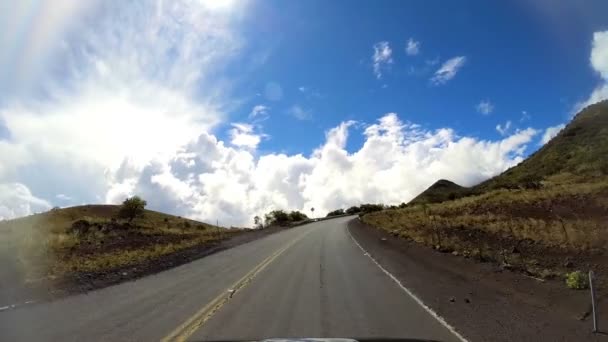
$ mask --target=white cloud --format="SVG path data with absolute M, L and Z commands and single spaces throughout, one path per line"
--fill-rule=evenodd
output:
M 548 127 L 545 131 L 541 139 L 540 144 L 540 145 L 544 145 L 548 142 L 560 132 L 565 126 L 565 124 L 559 124 L 559 125 Z
M 312 119 L 312 114 L 310 110 L 307 110 L 298 105 L 293 105 L 295 106 L 290 107 L 288 111 L 288 113 L 294 117 L 299 120 L 308 120 Z
M 590 59 L 591 64 L 594 70 L 598 72 L 604 80 L 608 80 L 608 31 L 604 31 L 602 32 L 595 32 L 593 36 L 593 44 Z
M 24 70 L 17 86 L 1 84 L 7 79 L 0 79 L 0 87 L 19 88 L 20 92 L 0 93 L 0 120 L 10 137 L 9 141 L 0 139 L 0 183 L 10 184 L 17 183 L 25 184 L 38 197 L 51 200 L 59 192 L 86 202 L 104 201 L 106 191 L 121 188 L 113 182 L 126 159 L 133 166 L 134 175 L 152 160 L 172 158 L 176 150 L 223 120 L 223 115 L 218 109 L 224 104 L 226 83 L 218 83 L 210 76 L 221 70 L 228 58 L 240 49 L 241 41 L 234 33 L 233 21 L 227 12 L 211 14 L 208 9 L 195 2 L 184 1 L 148 3 L 113 1 L 89 3 L 84 12 L 46 0 L 37 5 L 53 10 L 33 11 L 25 7 L 13 14 L 12 23 L 33 26 L 23 28 L 30 36 L 20 37 L 20 31 L 6 30 L 0 41 L 2 56 L 21 55 L 19 59 L 0 57 L 0 74 L 12 70 Z M 50 38 L 59 44 L 35 45 Z M 127 192 L 131 183 L 125 180 L 122 184 L 122 192 Z M 0 28 L 9 25 L 7 21 L 0 20 Z M 44 72 L 33 72 L 41 67 L 45 66 Z M 24 44 L 7 44 L 19 40 Z
M 374 74 L 379 80 L 382 76 L 382 70 L 387 68 L 391 64 L 393 63 L 392 54 L 392 49 L 387 41 L 382 41 L 373 45 L 374 54 L 372 55 L 373 69 Z
M 31 192 L 28 187 L 20 183 L 9 183 L 1 184 L 0 182 L 0 220 L 5 219 L 10 219 L 31 214 L 35 212 L 45 211 L 51 208 L 51 205 L 45 200 L 35 197 Z
M 496 130 L 503 136 L 507 135 L 510 129 L 512 124 L 510 120 L 503 125 L 499 124 L 496 126 Z
M 522 110 L 522 115 L 520 119 L 520 122 L 523 122 L 531 119 L 531 117 L 528 112 L 524 110 L 523 112 Z
M 444 128 L 432 131 L 424 130 L 414 124 L 401 122 L 396 114 L 390 112 L 364 130 L 364 144 L 359 150 L 349 153 L 345 148 L 354 121 L 344 122 L 327 132 L 325 142 L 308 157 L 302 155 L 266 154 L 255 158 L 251 152 L 237 148 L 227 147 L 212 135 L 202 134 L 197 141 L 184 147 L 181 153 L 169 162 L 153 162 L 128 185 L 123 179 L 118 179 L 117 184 L 127 184 L 114 201 L 130 193 L 138 193 L 150 199 L 150 205 L 184 216 L 207 220 L 219 219 L 221 224 L 246 225 L 251 223 L 252 217 L 276 208 L 306 210 L 315 206 L 317 215 L 323 215 L 330 210 L 366 202 L 399 203 L 409 200 L 438 179 L 447 178 L 464 185 L 471 185 L 499 173 L 522 160 L 525 147 L 536 133 L 533 129 L 526 129 L 497 141 L 484 141 L 469 137 L 458 137 L 452 129 Z
M 476 110 L 480 113 L 484 115 L 488 115 L 493 112 L 494 108 L 494 105 L 488 100 L 483 100 L 485 101 L 481 101 L 476 107 Z
M 260 120 L 266 120 L 269 116 L 269 107 L 262 105 L 257 105 L 252 108 L 252 109 L 249 115 L 249 119 Z
M 308 89 L 308 88 L 304 86 L 300 86 L 299 88 L 298 86 L 298 90 L 303 93 L 307 91 Z
M 262 134 L 258 134 L 254 133 L 254 126 L 250 124 L 240 123 L 232 123 L 233 128 L 229 132 L 231 140 L 231 144 L 238 147 L 243 147 L 248 149 L 255 150 L 263 137 L 266 135 Z
M 466 61 L 466 56 L 459 56 L 450 59 L 444 62 L 440 68 L 435 72 L 433 77 L 430 80 L 432 84 L 437 85 L 445 84 L 450 80 L 455 77 L 458 72 L 464 65 Z
M 409 39 L 406 46 L 406 54 L 411 56 L 418 55 L 420 51 L 420 42 L 413 39 L 414 38 L 409 38 Z
M 575 114 L 587 106 L 604 100 L 608 99 L 608 31 L 599 31 L 594 33 L 593 37 L 591 54 L 590 55 L 590 63 L 594 71 L 598 73 L 602 79 L 602 83 L 595 88 L 586 100 L 578 103 L 574 106 L 572 114 Z

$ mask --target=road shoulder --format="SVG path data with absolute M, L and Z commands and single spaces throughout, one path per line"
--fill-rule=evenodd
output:
M 500 341 L 553 340 L 608 341 L 608 335 L 591 334 L 591 319 L 579 320 L 581 314 L 588 309 L 588 292 L 567 290 L 561 282 L 539 282 L 523 275 L 501 270 L 494 265 L 487 263 L 479 263 L 449 254 L 441 253 L 405 240 L 396 238 L 385 232 L 368 226 L 357 219 L 353 219 L 348 225 L 349 230 L 358 243 L 377 261 L 434 311 L 460 332 L 466 338 L 472 341 L 485 340 Z M 608 320 L 600 321 L 600 326 L 607 326 Z

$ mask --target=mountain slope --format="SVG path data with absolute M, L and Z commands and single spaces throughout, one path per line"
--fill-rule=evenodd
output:
M 498 176 L 492 178 L 474 187 L 477 193 L 500 188 L 514 188 L 524 186 L 528 183 L 546 180 L 553 176 L 562 175 L 562 179 L 554 179 L 558 182 L 569 181 L 586 181 L 608 176 L 608 101 L 603 101 L 586 108 L 576 115 L 570 123 L 554 138 L 520 164 L 509 169 Z

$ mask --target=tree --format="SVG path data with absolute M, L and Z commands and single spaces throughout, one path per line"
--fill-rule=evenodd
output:
M 356 206 L 349 207 L 346 211 L 347 214 L 351 215 L 359 213 L 361 210 L 360 208 Z
M 121 218 L 128 219 L 130 223 L 134 218 L 145 216 L 144 215 L 144 209 L 147 204 L 147 202 L 138 196 L 134 196 L 126 199 L 122 204 L 118 213 L 118 217 Z
M 288 213 L 287 213 L 283 210 L 274 210 L 269 213 L 265 214 L 265 219 L 266 225 L 270 225 L 274 224 L 283 225 L 289 222 L 290 221 L 290 217 Z
M 345 213 L 343 209 L 339 209 L 332 211 L 327 214 L 326 217 L 328 217 L 342 215 Z
M 289 220 L 293 222 L 296 222 L 305 220 L 308 218 L 304 213 L 297 211 L 291 211 L 289 214 Z

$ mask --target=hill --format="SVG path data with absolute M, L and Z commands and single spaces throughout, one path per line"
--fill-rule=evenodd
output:
M 61 282 L 70 279 L 80 281 L 80 275 L 86 275 L 85 282 L 98 276 L 131 267 L 142 269 L 149 268 L 169 257 L 188 251 L 205 250 L 221 241 L 245 232 L 241 229 L 223 229 L 204 223 L 146 209 L 143 216 L 132 221 L 116 219 L 120 207 L 113 205 L 87 205 L 61 209 L 54 209 L 47 212 L 7 221 L 0 222 L 0 278 L 6 280 L 0 290 L 0 298 L 7 288 L 13 292 L 22 289 L 25 285 L 49 287 L 48 281 Z M 188 256 L 182 255 L 176 260 L 170 260 L 175 264 L 188 261 Z
M 607 259 L 608 229 L 605 224 L 608 219 L 608 100 L 584 109 L 553 139 L 524 161 L 499 175 L 465 191 L 452 183 L 441 181 L 425 191 L 406 207 L 367 214 L 361 218 L 365 222 L 394 234 L 440 250 L 500 263 L 506 267 L 542 277 L 561 276 L 573 268 L 588 269 L 592 267 L 608 273 Z M 453 190 L 460 190 L 452 201 L 448 199 Z
M 469 194 L 470 190 L 457 184 L 447 180 L 441 179 L 432 185 L 408 203 L 409 204 L 438 203 L 457 198 L 463 197 Z

